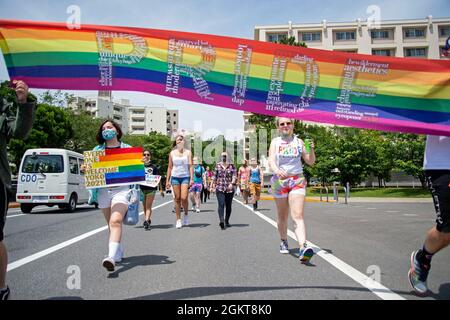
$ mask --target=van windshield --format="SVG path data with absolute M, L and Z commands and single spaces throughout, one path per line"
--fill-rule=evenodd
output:
M 22 173 L 62 173 L 64 170 L 63 161 L 63 157 L 60 155 L 27 155 L 25 158 L 22 169 Z

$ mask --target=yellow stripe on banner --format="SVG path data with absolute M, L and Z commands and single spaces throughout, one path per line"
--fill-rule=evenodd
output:
M 93 163 L 92 168 L 99 168 L 116 167 L 134 165 L 142 165 L 142 160 L 140 159 L 132 159 L 128 160 L 122 160 L 112 161 L 108 161 Z

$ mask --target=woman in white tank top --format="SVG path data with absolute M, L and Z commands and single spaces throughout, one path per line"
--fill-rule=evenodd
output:
M 281 238 L 280 253 L 289 253 L 287 238 L 288 213 L 290 208 L 291 216 L 295 225 L 295 232 L 300 247 L 299 254 L 299 258 L 302 263 L 308 262 L 314 253 L 313 249 L 306 244 L 306 231 L 304 219 L 304 203 L 306 192 L 306 180 L 303 173 L 302 157 L 305 163 L 312 166 L 315 162 L 314 143 L 310 143 L 311 148 L 309 152 L 305 152 L 305 143 L 293 134 L 294 121 L 288 118 L 281 117 L 276 119 L 276 123 L 280 134 L 280 136 L 272 140 L 269 152 L 269 165 L 274 173 L 271 182 L 271 187 L 277 208 L 278 218 L 278 230 Z
M 166 189 L 172 189 L 174 195 L 176 218 L 176 228 L 178 229 L 189 224 L 188 217 L 188 191 L 193 182 L 193 171 L 191 151 L 184 148 L 185 141 L 183 135 L 178 135 L 175 139 L 172 150 L 169 155 L 169 162 L 167 172 L 166 185 Z M 183 206 L 184 212 L 183 223 L 181 220 L 181 206 Z

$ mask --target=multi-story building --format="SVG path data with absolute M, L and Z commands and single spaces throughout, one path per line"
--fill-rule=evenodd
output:
M 402 57 L 437 59 L 446 59 L 441 52 L 446 40 L 450 35 L 450 18 L 443 18 L 435 19 L 429 16 L 425 19 L 417 19 L 382 21 L 363 21 L 359 19 L 353 22 L 328 22 L 324 20 L 320 23 L 296 24 L 289 23 L 284 25 L 278 25 L 256 26 L 254 32 L 254 39 L 259 41 L 274 42 L 293 36 L 297 42 L 304 42 L 308 48 L 358 53 L 363 54 Z M 249 149 L 249 136 L 255 129 L 248 122 L 251 113 L 244 112 L 244 154 L 248 159 Z
M 100 92 L 96 98 L 89 98 L 77 97 L 67 106 L 75 110 L 85 110 L 90 113 L 93 117 L 102 118 L 111 118 L 116 121 L 121 126 L 123 133 L 134 134 L 141 134 L 145 135 L 153 131 L 170 136 L 173 130 L 178 130 L 178 110 L 169 110 L 162 106 L 132 106 L 129 100 L 125 99 L 118 101 L 113 101 L 111 95 L 106 92 Z
M 350 52 L 365 54 L 399 57 L 406 57 L 436 59 L 443 58 L 442 51 L 446 40 L 450 35 L 450 18 L 433 19 L 430 15 L 427 19 L 418 19 L 383 21 L 376 22 L 357 20 L 353 22 L 329 22 L 325 20 L 321 23 L 276 25 L 270 26 L 256 26 L 254 32 L 255 40 L 273 42 L 292 36 L 299 42 L 305 42 L 308 48 Z

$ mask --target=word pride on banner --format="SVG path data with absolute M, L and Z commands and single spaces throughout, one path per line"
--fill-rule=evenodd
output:
M 86 167 L 85 172 L 86 189 L 135 184 L 146 181 L 144 166 L 142 159 L 142 155 L 143 149 L 139 147 L 140 148 L 130 148 L 108 149 L 96 151 L 88 151 L 84 152 L 84 163 Z
M 440 135 L 450 135 L 450 61 L 385 57 L 304 48 L 235 38 L 180 32 L 137 28 L 85 25 L 78 29 L 68 29 L 65 23 L 35 22 L 0 20 L 0 46 L 3 52 L 10 78 L 25 80 L 31 87 L 40 88 L 76 90 L 122 90 L 139 91 L 206 104 L 274 116 L 282 116 L 309 121 L 380 130 Z

